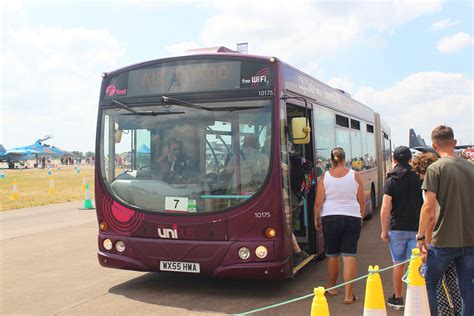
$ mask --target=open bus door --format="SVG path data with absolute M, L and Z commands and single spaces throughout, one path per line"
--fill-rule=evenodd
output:
M 314 226 L 314 204 L 316 184 L 315 179 L 313 179 L 311 189 L 302 195 L 302 204 L 293 210 L 292 215 L 293 232 L 301 249 L 306 251 L 310 256 L 304 260 L 296 264 L 293 268 L 293 274 L 297 273 L 304 266 L 315 259 L 319 251 L 318 234 Z M 313 140 L 310 136 L 310 132 L 312 123 L 311 109 L 304 108 L 291 104 L 287 104 L 287 115 L 288 129 L 289 133 L 288 138 L 293 146 L 295 155 L 299 155 L 313 164 L 313 169 L 315 168 L 314 159 L 314 147 Z M 297 131 L 306 128 L 306 132 L 296 136 Z M 291 163 L 289 173 L 291 174 Z M 290 198 L 294 198 L 293 194 Z M 290 182 L 292 181 L 290 175 Z

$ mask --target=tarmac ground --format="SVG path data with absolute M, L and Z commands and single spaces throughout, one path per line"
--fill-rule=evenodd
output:
M 279 281 L 264 281 L 214 278 L 184 274 L 162 273 L 147 273 L 103 268 L 99 265 L 96 254 L 98 229 L 94 210 L 79 210 L 83 202 L 72 202 L 46 206 L 8 211 L 0 213 L 0 314 L 5 315 L 27 314 L 32 315 L 90 315 L 94 314 L 109 315 L 202 315 L 235 314 L 270 305 L 312 293 L 314 287 L 324 286 L 327 279 L 325 260 L 315 262 L 306 267 L 293 280 Z M 357 261 L 357 276 L 365 275 L 369 265 L 377 264 L 383 268 L 391 265 L 388 245 L 380 240 L 380 220 L 378 211 L 373 219 L 365 222 L 359 245 Z M 331 315 L 362 315 L 366 282 L 362 280 L 354 284 L 354 292 L 360 300 L 351 305 L 343 305 L 342 287 L 339 295 L 327 298 Z M 312 298 L 299 301 L 255 314 L 260 315 L 310 315 Z M 391 273 L 387 271 L 381 274 L 386 299 L 392 294 Z M 404 314 L 387 308 L 388 316 Z M 343 282 L 341 276 L 338 284 Z

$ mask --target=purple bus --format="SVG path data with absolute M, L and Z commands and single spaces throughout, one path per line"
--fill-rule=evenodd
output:
M 103 267 L 144 271 L 194 273 L 223 277 L 283 279 L 292 277 L 300 268 L 325 252 L 321 232 L 314 229 L 313 208 L 317 178 L 329 165 L 330 150 L 337 146 L 345 148 L 348 165 L 360 172 L 365 184 L 367 217 L 371 217 L 381 196 L 380 184 L 386 164 L 390 162 L 390 129 L 373 110 L 353 99 L 345 92 L 331 87 L 273 57 L 245 55 L 221 47 L 216 49 L 197 51 L 190 55 L 149 61 L 103 74 L 98 113 L 96 158 L 96 203 L 99 228 L 98 245 L 98 260 Z M 291 172 L 289 162 L 290 148 L 313 163 L 314 176 L 312 189 L 308 190 L 292 213 Z M 295 263 L 292 252 L 292 233 L 300 247 L 311 255 L 305 260 Z

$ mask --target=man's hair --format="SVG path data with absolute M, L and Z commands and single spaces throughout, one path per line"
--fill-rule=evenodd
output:
M 453 139 L 454 141 L 454 134 L 452 128 L 448 126 L 444 125 L 440 125 L 436 127 L 432 130 L 431 136 L 432 142 L 442 147 L 448 145 Z

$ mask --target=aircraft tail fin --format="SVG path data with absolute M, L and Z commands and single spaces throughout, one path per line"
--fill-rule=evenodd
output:
M 6 152 L 6 149 L 3 147 L 4 146 L 0 144 L 0 155 Z
M 411 148 L 423 146 L 427 146 L 424 140 L 420 135 L 416 135 L 414 129 L 410 129 L 409 132 L 409 147 Z

